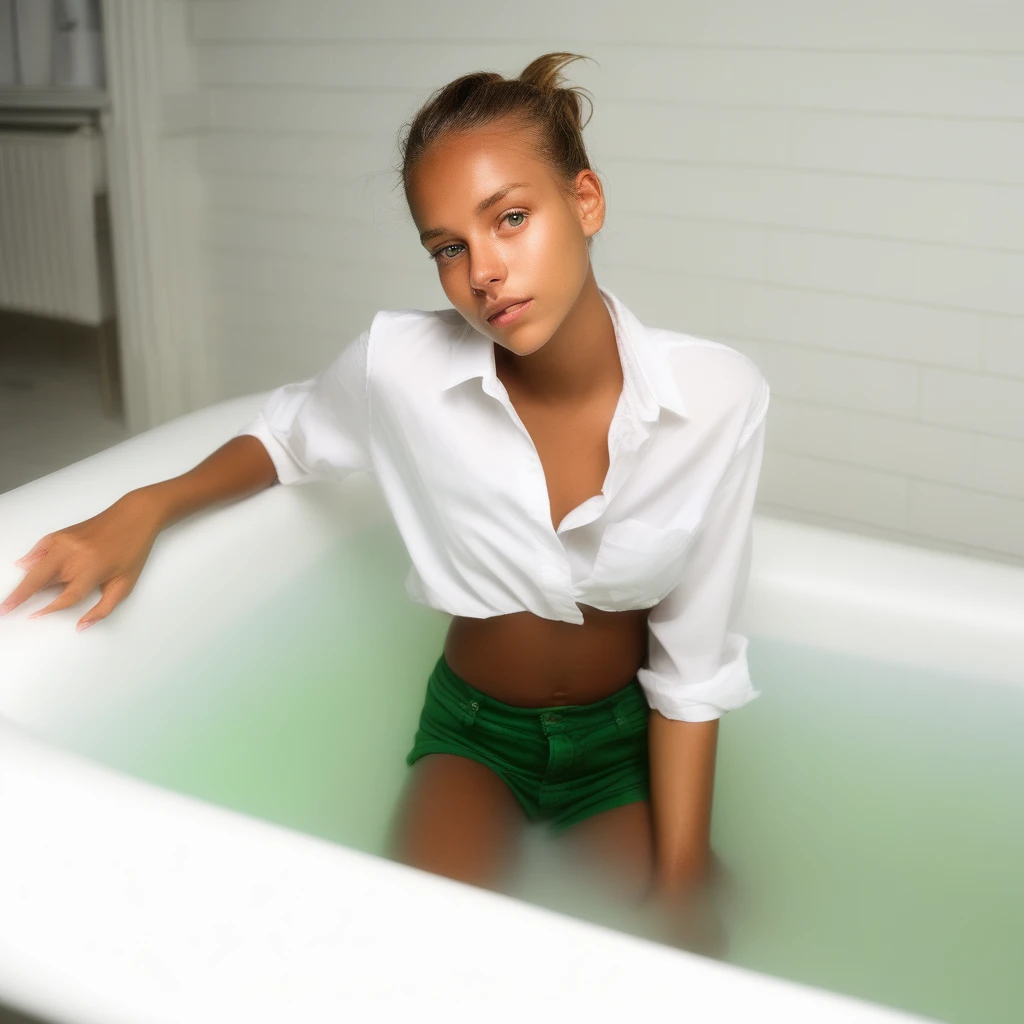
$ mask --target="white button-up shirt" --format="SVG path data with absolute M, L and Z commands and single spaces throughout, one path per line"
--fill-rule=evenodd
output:
M 747 638 L 733 631 L 749 575 L 752 515 L 763 452 L 769 386 L 757 366 L 736 348 L 669 330 L 646 327 L 607 289 L 600 289 L 615 329 L 624 384 L 609 430 L 609 468 L 602 490 L 570 511 L 554 528 L 544 470 L 533 442 L 496 373 L 494 343 L 453 309 L 379 311 L 368 329 L 348 344 L 331 364 L 308 381 L 283 385 L 269 394 L 257 416 L 236 435 L 252 434 L 264 444 L 284 485 L 341 477 L 358 470 L 373 472 L 412 561 L 404 586 L 411 599 L 452 615 L 485 618 L 527 610 L 543 618 L 581 624 L 581 604 L 608 611 L 650 608 L 647 663 L 636 673 L 649 705 L 669 719 L 706 722 L 759 696 L 748 675 Z

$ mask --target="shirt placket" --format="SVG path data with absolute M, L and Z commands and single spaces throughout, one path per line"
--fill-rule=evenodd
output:
M 534 486 L 531 491 L 534 517 L 543 528 L 538 544 L 539 570 L 545 585 L 545 592 L 561 614 L 579 619 L 581 613 L 576 603 L 570 561 L 561 538 L 551 521 L 550 498 L 541 460 L 533 440 L 511 402 L 506 390 L 498 378 L 483 381 L 484 391 L 501 402 L 518 430 L 524 435 L 531 452 L 529 469 Z M 587 525 L 602 514 L 632 470 L 636 457 L 650 439 L 650 432 L 640 418 L 628 387 L 609 427 L 609 468 L 602 494 L 594 496 L 573 512 L 579 515 L 570 521 L 569 529 Z
M 549 494 L 542 464 L 533 440 L 511 402 L 506 390 L 500 380 L 496 378 L 482 382 L 486 393 L 501 402 L 516 427 L 520 431 L 529 447 L 531 455 L 527 463 L 531 484 L 528 499 L 534 519 L 543 527 L 543 542 L 538 545 L 539 571 L 545 583 L 545 591 L 566 589 L 561 565 L 555 568 L 550 541 L 553 536 L 559 549 L 556 557 L 559 562 L 568 560 L 551 522 Z M 574 602 L 570 608 L 562 608 L 571 612 L 575 606 Z

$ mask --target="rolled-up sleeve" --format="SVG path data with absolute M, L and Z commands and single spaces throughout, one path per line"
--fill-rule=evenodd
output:
M 281 485 L 302 484 L 313 480 L 340 479 L 357 470 L 373 470 L 369 453 L 367 379 L 370 328 L 347 344 L 332 363 L 309 380 L 283 385 L 270 393 L 257 415 L 234 435 L 252 434 L 263 443 L 274 464 Z
M 746 592 L 752 549 L 752 516 L 763 456 L 769 389 L 763 378 L 737 443 L 737 448 L 712 497 L 685 564 L 685 578 L 649 612 L 649 636 L 648 663 L 636 673 L 650 706 L 669 719 L 696 722 L 713 720 L 754 700 L 760 693 L 751 682 L 747 661 L 748 639 L 732 630 Z

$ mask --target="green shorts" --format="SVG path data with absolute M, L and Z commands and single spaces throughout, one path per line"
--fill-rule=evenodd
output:
M 472 687 L 451 669 L 442 653 L 428 680 L 425 700 L 412 749 L 405 759 L 409 766 L 425 754 L 440 752 L 460 755 L 487 765 L 506 782 L 531 822 L 545 821 L 557 832 L 601 811 L 649 798 L 648 727 L 649 707 L 637 677 L 609 697 L 592 704 L 534 708 L 517 707 L 502 703 Z

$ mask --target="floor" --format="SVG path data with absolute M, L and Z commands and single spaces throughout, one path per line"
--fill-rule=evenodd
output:
M 0 494 L 87 457 L 128 438 L 121 414 L 105 416 L 100 389 L 100 369 L 97 340 L 92 329 L 7 315 L 0 317 Z
M 0 1024 L 47 1024 L 42 1018 L 25 1015 L 4 1006 L 0 1003 Z

